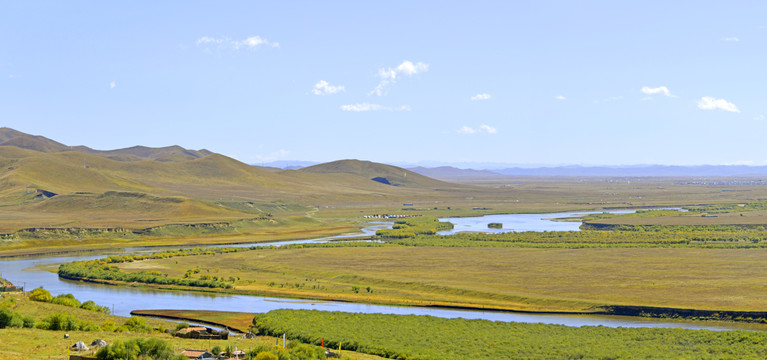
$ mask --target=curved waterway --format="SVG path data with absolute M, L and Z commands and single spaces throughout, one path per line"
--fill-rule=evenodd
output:
M 462 232 L 480 232 L 489 233 L 520 232 L 533 231 L 537 232 L 548 231 L 580 231 L 579 227 L 582 223 L 579 219 L 585 215 L 601 213 L 604 211 L 586 211 L 584 212 L 570 212 L 535 214 L 502 214 L 473 217 L 440 218 L 439 220 L 445 222 L 450 222 L 454 224 L 454 228 L 450 230 L 439 231 L 437 235 L 450 235 Z M 617 210 L 608 212 L 617 214 L 634 213 L 638 209 L 632 209 L 628 210 Z M 489 223 L 503 224 L 500 228 L 488 228 Z
M 329 301 L 303 300 L 241 295 L 216 294 L 197 292 L 165 291 L 139 288 L 130 288 L 59 279 L 56 273 L 50 271 L 57 264 L 78 260 L 88 260 L 114 255 L 158 252 L 160 248 L 135 247 L 121 250 L 106 251 L 85 255 L 44 256 L 7 258 L 0 260 L 0 274 L 5 278 L 28 289 L 42 286 L 54 295 L 70 293 L 82 301 L 93 300 L 98 304 L 110 307 L 116 315 L 128 316 L 132 309 L 197 309 L 244 312 L 266 312 L 278 309 L 310 309 L 345 312 L 426 315 L 447 318 L 481 319 L 510 322 L 557 324 L 569 326 L 643 327 L 724 330 L 744 329 L 749 330 L 764 330 L 764 327 L 745 323 L 678 321 L 602 315 L 578 315 L 532 314 L 509 312 L 378 305 Z M 577 229 L 581 222 L 559 222 L 546 219 L 577 216 L 580 213 L 523 214 L 494 215 L 476 218 L 455 218 L 455 223 L 466 231 L 484 231 L 497 229 L 487 229 L 487 222 L 502 222 L 506 231 L 561 231 L 560 224 L 568 224 L 567 230 Z M 363 229 L 361 234 L 282 242 L 232 245 L 227 246 L 279 246 L 289 244 L 323 242 L 363 235 L 371 235 L 378 229 L 392 226 L 388 224 L 379 223 Z M 481 230 L 479 224 L 484 222 L 485 227 Z M 550 228 L 545 228 L 540 224 L 549 224 Z

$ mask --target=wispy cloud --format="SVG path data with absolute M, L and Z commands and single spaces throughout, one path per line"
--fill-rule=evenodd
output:
M 378 72 L 378 76 L 381 80 L 379 83 L 368 95 L 374 95 L 381 96 L 385 94 L 386 87 L 395 83 L 397 79 L 405 75 L 409 77 L 415 75 L 428 71 L 429 65 L 422 62 L 414 63 L 405 59 L 401 64 L 394 68 L 381 68 Z
M 312 88 L 312 92 L 316 95 L 330 95 L 338 93 L 344 91 L 344 86 L 336 86 L 330 85 L 326 80 L 321 80 L 315 84 L 313 90 Z
M 471 97 L 472 102 L 473 101 L 484 100 L 488 100 L 492 98 L 493 97 L 489 94 L 485 93 L 480 93 L 476 95 Z
M 740 42 L 740 39 L 737 37 L 727 37 L 723 39 L 723 41 L 734 42 Z
M 110 89 L 113 89 L 117 87 L 116 81 L 111 81 L 109 85 Z
M 407 105 L 397 106 L 399 107 L 384 106 L 379 104 L 361 103 L 356 104 L 343 105 L 339 108 L 344 111 L 358 112 L 377 111 L 410 111 L 411 107 Z
M 756 116 L 752 119 L 759 121 L 765 121 L 763 120 L 767 119 L 764 114 L 761 114 Z
M 273 42 L 259 36 L 251 36 L 241 40 L 236 40 L 226 37 L 221 37 L 219 38 L 207 36 L 203 36 L 197 40 L 196 45 L 199 46 L 207 46 L 205 47 L 215 46 L 219 48 L 226 48 L 235 50 L 246 49 L 255 49 L 261 46 L 270 47 L 279 47 L 279 42 Z
M 612 97 L 606 98 L 602 100 L 595 100 L 594 102 L 595 104 L 602 103 L 611 102 L 621 100 L 623 99 L 623 96 L 614 96 Z
M 726 111 L 731 112 L 739 113 L 740 111 L 734 103 L 729 102 L 724 99 L 718 99 L 711 97 L 703 96 L 697 103 L 698 108 L 705 110 L 715 110 L 717 109 Z
M 463 134 L 472 134 L 483 133 L 494 134 L 498 133 L 496 128 L 489 125 L 483 124 L 477 128 L 473 128 L 468 126 L 464 126 L 457 130 L 458 133 Z
M 647 86 L 645 86 L 641 88 L 641 92 L 648 95 L 661 94 L 667 97 L 675 97 L 677 96 L 671 94 L 669 89 L 665 86 L 660 86 L 655 88 L 651 88 Z
M 564 96 L 562 95 L 559 95 L 555 96 L 555 99 L 560 100 L 566 100 L 568 99 Z

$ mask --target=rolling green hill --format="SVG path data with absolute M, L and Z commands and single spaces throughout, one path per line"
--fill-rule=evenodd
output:
M 7 128 L 0 128 L 0 233 L 31 227 L 88 227 L 97 226 L 116 227 L 125 226 L 132 227 L 179 222 L 227 221 L 250 218 L 266 212 L 258 209 L 274 209 L 288 216 L 305 216 L 307 211 L 318 208 L 369 208 L 390 209 L 418 200 L 432 204 L 436 202 L 478 196 L 490 197 L 494 190 L 438 181 L 398 167 L 357 160 L 344 160 L 314 166 L 297 171 L 272 169 L 249 165 L 228 157 L 205 150 L 188 150 L 178 146 L 151 148 L 139 146 L 124 149 L 101 151 L 82 146 L 71 147 L 43 137 L 29 135 Z

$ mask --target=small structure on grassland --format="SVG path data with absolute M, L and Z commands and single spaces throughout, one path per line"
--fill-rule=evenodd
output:
M 79 341 L 72 345 L 70 349 L 73 351 L 87 351 L 90 349 L 81 341 Z
M 183 338 L 200 339 L 209 339 L 213 340 L 220 339 L 224 340 L 228 339 L 229 332 L 225 330 L 218 331 L 210 328 L 202 327 L 188 327 L 177 331 L 175 336 Z
M 216 359 L 215 355 L 207 351 L 203 350 L 185 350 L 181 355 L 186 357 L 190 359 Z
M 106 347 L 107 345 L 106 341 L 105 341 L 101 339 L 96 339 L 91 342 L 90 346 L 96 348 Z
M 1 273 L 0 275 L 0 292 L 13 292 L 22 290 L 18 288 L 13 284 L 9 281 L 3 278 Z

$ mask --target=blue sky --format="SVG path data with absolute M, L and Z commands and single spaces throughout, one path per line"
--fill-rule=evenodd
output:
M 767 2 L 618 1 L 483 1 L 461 2 L 427 1 L 269 2 L 135 2 L 21 1 L 4 3 L 0 16 L 0 125 L 67 143 L 108 150 L 135 145 L 205 148 L 250 163 L 290 160 L 328 161 L 350 158 L 387 162 L 463 164 L 485 162 L 534 165 L 709 164 L 767 164 L 764 140 L 767 129 Z

